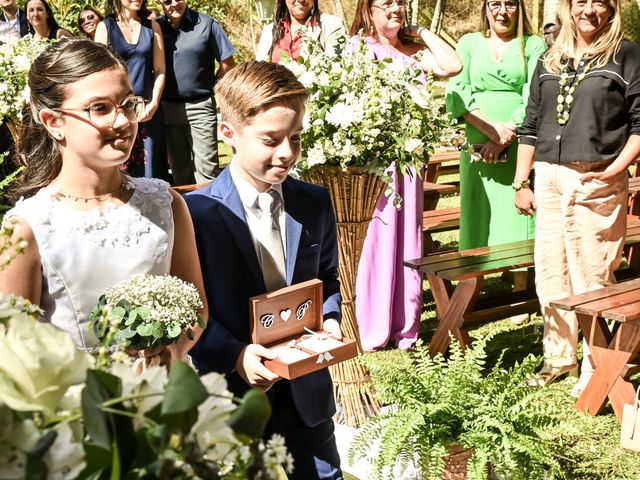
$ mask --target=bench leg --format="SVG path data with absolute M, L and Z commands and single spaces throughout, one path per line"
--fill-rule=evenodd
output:
M 483 281 L 482 277 L 461 280 L 451 295 L 447 291 L 447 286 L 444 280 L 436 275 L 431 273 L 427 275 L 435 301 L 439 321 L 435 332 L 429 346 L 430 355 L 434 356 L 439 353 L 444 354 L 450 345 L 450 333 L 460 342 L 463 348 L 469 344 L 469 336 L 461 330 L 464 320 L 464 314 L 471 311 L 479 294 Z
M 595 369 L 593 376 L 575 405 L 577 409 L 596 416 L 604 407 L 609 399 L 620 423 L 624 403 L 632 403 L 635 393 L 632 384 L 620 375 L 628 363 L 640 350 L 640 326 L 633 324 L 621 324 L 612 339 L 606 322 L 601 318 L 595 318 L 591 316 L 578 314 L 578 319 L 583 332 L 589 343 L 591 354 L 590 360 Z

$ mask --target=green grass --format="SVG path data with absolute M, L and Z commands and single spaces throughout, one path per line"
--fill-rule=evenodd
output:
M 575 399 L 568 395 L 576 379 L 566 379 L 546 388 L 559 388 L 567 392 L 566 401 L 557 406 L 579 434 L 565 440 L 557 445 L 580 460 L 574 464 L 567 465 L 567 478 L 579 480 L 640 480 L 640 454 L 623 450 L 619 444 L 620 428 L 610 406 L 600 415 L 595 417 L 578 412 L 574 407 Z M 469 333 L 473 340 L 491 334 L 495 335 L 487 350 L 487 365 L 494 365 L 502 354 L 503 365 L 508 366 L 519 361 L 530 353 L 541 356 L 543 327 L 541 318 L 534 317 L 522 324 L 516 325 L 509 319 L 493 322 L 471 329 Z M 420 338 L 428 343 L 434 332 L 437 322 L 433 298 L 426 279 L 424 283 L 423 308 L 420 329 Z M 497 276 L 488 277 L 484 292 L 489 295 L 494 295 L 507 292 L 512 288 Z M 458 231 L 436 233 L 433 238 L 441 242 L 441 249 L 456 249 L 458 244 Z M 364 355 L 376 355 L 382 357 L 387 361 L 397 364 L 405 361 L 407 352 L 396 349 L 388 349 Z M 449 195 L 440 199 L 438 208 L 449 208 L 459 206 L 459 195 Z M 443 177 L 438 181 L 442 183 L 457 180 L 457 176 Z

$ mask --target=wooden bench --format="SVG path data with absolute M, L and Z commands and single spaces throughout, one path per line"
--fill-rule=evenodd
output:
M 419 271 L 427 276 L 435 302 L 439 321 L 429 347 L 431 355 L 447 352 L 450 341 L 450 332 L 464 346 L 469 344 L 469 338 L 464 328 L 479 323 L 524 313 L 533 313 L 539 309 L 534 283 L 533 275 L 529 275 L 527 288 L 523 291 L 478 300 L 486 276 L 519 268 L 533 269 L 534 263 L 534 239 L 505 244 L 460 251 L 431 254 L 419 259 L 405 261 L 404 265 Z M 626 245 L 640 244 L 640 221 L 635 221 L 628 224 Z
M 433 233 L 458 229 L 460 224 L 460 207 L 423 211 L 423 251 L 425 255 L 435 252 L 437 249 L 434 241 L 431 235 Z
M 174 186 L 171 188 L 182 195 L 183 195 L 189 192 L 203 188 L 209 185 L 212 182 L 203 182 L 205 183 L 196 184 L 182 185 Z
M 424 206 L 423 210 L 435 210 L 441 195 L 453 194 L 458 192 L 458 186 L 453 184 L 441 184 L 430 182 L 425 180 L 423 184 L 424 198 Z
M 589 359 L 594 368 L 593 376 L 576 402 L 576 408 L 592 415 L 597 415 L 604 407 L 609 400 L 620 423 L 624 404 L 633 403 L 635 396 L 634 387 L 627 378 L 640 370 L 637 364 L 632 362 L 640 350 L 640 279 L 635 279 L 550 303 L 560 309 L 575 311 L 581 329 L 590 349 Z M 608 321 L 613 328 L 609 328 Z
M 439 176 L 445 174 L 454 174 L 459 173 L 460 152 L 457 150 L 444 151 L 436 152 L 432 155 L 431 155 L 427 164 L 426 176 L 426 180 L 430 182 L 436 183 Z

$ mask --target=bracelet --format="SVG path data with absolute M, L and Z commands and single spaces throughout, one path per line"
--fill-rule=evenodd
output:
M 530 181 L 531 180 L 527 179 L 520 182 L 516 182 L 512 183 L 512 187 L 516 192 L 522 189 L 525 189 L 530 187 Z

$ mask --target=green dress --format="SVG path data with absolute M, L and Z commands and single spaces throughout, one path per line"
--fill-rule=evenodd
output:
M 520 38 L 512 40 L 501 58 L 496 61 L 484 35 L 478 32 L 465 35 L 459 41 L 457 51 L 463 63 L 463 71 L 448 82 L 446 92 L 447 109 L 454 117 L 463 121 L 463 115 L 477 108 L 493 121 L 501 123 L 512 122 L 518 127 L 524 119 L 530 81 L 539 58 L 545 49 L 544 41 L 535 36 L 524 37 L 524 60 L 521 55 Z M 534 238 L 535 222 L 533 218 L 519 215 L 514 205 L 514 191 L 512 187 L 516 166 L 517 141 L 509 145 L 507 162 L 492 164 L 481 162 L 470 162 L 470 154 L 462 152 L 460 162 L 461 215 L 460 222 L 460 246 L 461 250 Z M 466 134 L 468 144 L 482 144 L 488 141 L 488 137 L 467 123 Z

